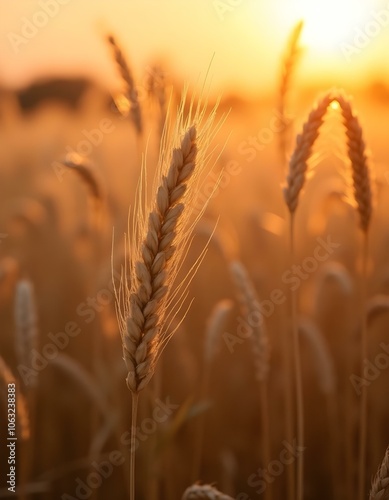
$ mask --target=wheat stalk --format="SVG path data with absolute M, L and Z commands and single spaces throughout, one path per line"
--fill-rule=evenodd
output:
M 210 485 L 202 485 L 194 484 L 186 489 L 182 497 L 182 500 L 233 500 L 231 497 L 222 493 L 212 486 Z
M 185 102 L 183 99 L 171 139 L 175 145 L 179 140 L 179 145 L 172 150 L 170 164 L 165 157 L 172 147 L 168 145 L 169 133 L 164 134 L 164 141 L 161 146 L 160 164 L 155 181 L 155 198 L 152 204 L 142 208 L 142 189 L 138 193 L 139 198 L 134 215 L 134 225 L 131 237 L 130 269 L 131 285 L 127 284 L 124 271 L 120 289 L 115 291 L 119 325 L 122 339 L 124 360 L 128 371 L 127 385 L 132 394 L 132 437 L 135 438 L 138 397 L 140 391 L 146 387 L 154 373 L 158 357 L 174 332 L 169 330 L 169 318 L 177 312 L 174 300 L 180 304 L 185 298 L 184 281 L 174 290 L 174 284 L 187 250 L 194 224 L 189 222 L 192 216 L 197 220 L 202 215 L 205 205 L 199 213 L 194 213 L 193 200 L 195 190 L 193 185 L 209 157 L 207 147 L 214 134 L 213 125 L 216 110 L 214 109 L 204 121 L 205 109 L 200 106 L 194 111 L 192 102 L 187 120 L 183 123 L 183 113 Z M 130 499 L 134 499 L 134 484 L 135 450 L 131 449 L 130 464 Z M 198 263 L 202 259 L 204 253 L 199 256 Z M 192 275 L 196 268 L 196 264 L 192 269 Z
M 284 198 L 290 214 L 290 261 L 291 265 L 295 265 L 294 231 L 294 215 L 298 204 L 300 193 L 305 183 L 308 166 L 308 161 L 312 155 L 313 147 L 319 135 L 319 131 L 324 119 L 327 109 L 333 98 L 332 93 L 327 93 L 311 111 L 306 122 L 303 126 L 302 132 L 297 136 L 295 148 L 289 163 L 289 172 L 286 180 L 287 182 L 284 191 Z M 291 290 L 290 295 L 293 348 L 294 366 L 294 374 L 297 404 L 296 408 L 297 428 L 297 440 L 299 445 L 303 447 L 304 441 L 304 424 L 303 401 L 303 392 L 298 328 L 297 319 L 297 294 Z M 304 491 L 304 457 L 301 453 L 297 459 L 297 485 L 296 496 L 297 500 L 303 500 Z M 288 360 L 288 366 L 290 370 L 290 363 Z M 290 491 L 292 498 L 295 496 Z
M 372 209 L 372 201 L 370 180 L 361 126 L 352 110 L 350 102 L 339 92 L 331 91 L 324 96 L 310 113 L 301 134 L 297 136 L 295 149 L 290 160 L 286 186 L 284 190 L 284 198 L 290 214 L 290 243 L 291 263 L 294 264 L 294 216 L 298 203 L 301 191 L 305 183 L 308 161 L 311 157 L 314 144 L 317 138 L 329 104 L 334 100 L 338 101 L 342 114 L 346 131 L 348 147 L 348 153 L 351 163 L 354 186 L 354 194 L 360 218 L 360 225 L 364 234 L 363 263 L 363 288 L 365 289 L 366 281 L 367 251 L 367 235 Z M 298 440 L 302 445 L 304 434 L 303 400 L 299 343 L 297 329 L 297 298 L 295 293 L 291 293 L 292 315 L 292 326 L 294 342 L 295 372 L 297 395 Z M 366 389 L 364 386 L 361 401 L 360 456 L 359 475 L 360 491 L 360 500 L 362 500 L 365 470 L 364 466 L 366 439 Z M 301 500 L 303 496 L 303 456 L 298 457 L 298 488 L 297 499 Z M 364 324 L 362 334 L 361 349 L 362 361 L 366 356 L 366 317 L 364 317 Z M 365 290 L 363 296 L 367 296 Z
M 95 200 L 99 202 L 103 202 L 103 189 L 101 181 L 94 170 L 91 162 L 77 154 L 67 155 L 66 160 L 62 161 L 63 165 L 74 171 L 85 184 L 88 189 Z
M 176 250 L 174 243 L 178 224 L 185 207 L 184 203 L 179 203 L 184 195 L 190 178 L 194 171 L 197 152 L 196 137 L 196 129 L 193 125 L 185 134 L 181 142 L 180 148 L 174 150 L 170 167 L 167 174 L 158 190 L 156 204 L 149 217 L 147 232 L 141 246 L 141 253 L 133 264 L 134 279 L 131 288 L 128 309 L 125 313 L 126 323 L 124 330 L 122 325 L 122 333 L 124 360 L 128 369 L 127 385 L 133 393 L 137 393 L 147 385 L 154 372 L 157 355 L 161 346 L 162 340 L 159 336 L 164 315 L 163 306 L 164 300 L 168 290 L 168 276 L 167 267 Z
M 153 97 L 157 100 L 159 109 L 159 135 L 162 135 L 165 123 L 167 112 L 167 96 L 165 76 L 165 72 L 162 66 L 158 64 L 154 64 L 150 69 L 147 80 L 147 88 L 149 95 Z
M 350 102 L 342 93 L 338 93 L 336 99 L 341 109 L 347 138 L 348 154 L 351 164 L 355 199 L 359 216 L 359 224 L 363 234 L 362 265 L 362 303 L 366 304 L 367 290 L 368 234 L 372 211 L 372 195 L 369 166 L 367 161 L 366 148 L 363 136 L 362 128 L 357 117 L 354 113 Z M 365 493 L 366 461 L 367 429 L 367 388 L 363 385 L 360 403 L 360 412 L 359 453 L 358 496 L 359 500 L 363 500 Z M 360 347 L 360 359 L 361 373 L 363 373 L 364 367 L 364 363 L 367 353 L 367 316 L 364 312 L 362 320 L 362 327 Z
M 252 343 L 255 356 L 256 377 L 259 382 L 264 382 L 267 378 L 269 367 L 269 349 L 267 336 L 263 322 L 263 318 L 260 309 L 259 300 L 253 285 L 243 264 L 238 261 L 233 261 L 230 265 L 230 269 L 232 277 L 238 292 L 238 297 L 242 308 L 247 318 L 253 314 L 260 318 L 257 325 L 250 325 L 252 332 L 250 336 Z
M 288 133 L 291 123 L 287 116 L 286 103 L 287 98 L 290 88 L 290 84 L 299 59 L 301 55 L 301 50 L 299 46 L 299 43 L 303 26 L 303 22 L 299 21 L 294 27 L 289 37 L 285 54 L 282 61 L 279 94 L 279 104 L 278 108 L 280 113 L 283 127 L 279 136 L 279 144 L 282 160 L 285 161 L 288 151 Z
M 294 213 L 298 204 L 300 193 L 305 183 L 308 166 L 308 161 L 312 154 L 314 144 L 319 135 L 320 128 L 323 122 L 328 107 L 333 99 L 333 93 L 329 92 L 321 98 L 317 105 L 311 111 L 306 121 L 303 126 L 302 131 L 297 137 L 294 151 L 289 163 L 289 172 L 286 181 L 287 183 L 284 189 L 284 198 L 290 213 Z
M 111 47 L 113 52 L 113 54 L 125 87 L 123 94 L 115 100 L 120 112 L 127 116 L 128 112 L 130 112 L 132 120 L 138 134 L 141 135 L 143 130 L 143 123 L 140 105 L 133 76 L 122 51 L 116 41 L 113 35 L 108 35 L 107 40 Z
M 372 209 L 372 196 L 370 176 L 370 172 L 367 160 L 366 151 L 362 128 L 357 117 L 354 113 L 350 101 L 341 93 L 337 93 L 336 99 L 340 106 L 346 131 L 348 151 L 348 155 L 351 163 L 354 191 L 354 195 L 360 219 L 360 226 L 363 232 L 367 233 L 371 219 Z
M 369 497 L 369 500 L 389 500 L 389 446 L 386 450 L 385 455 L 381 464 L 374 478 Z

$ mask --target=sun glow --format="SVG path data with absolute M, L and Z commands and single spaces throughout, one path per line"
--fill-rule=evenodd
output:
M 302 42 L 312 48 L 321 51 L 330 51 L 336 49 L 342 42 L 346 42 L 353 32 L 358 26 L 363 18 L 363 11 L 367 1 L 355 0 L 295 0 L 293 8 L 296 17 L 304 20 L 304 28 L 302 38 Z

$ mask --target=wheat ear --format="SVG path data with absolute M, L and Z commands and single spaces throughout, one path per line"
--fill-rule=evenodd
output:
M 238 292 L 238 298 L 242 309 L 247 318 L 251 316 L 256 317 L 256 325 L 250 325 L 252 332 L 250 336 L 252 341 L 253 349 L 255 356 L 255 372 L 257 380 L 260 382 L 266 381 L 269 369 L 269 348 L 267 336 L 265 328 L 263 324 L 263 318 L 260 309 L 260 304 L 254 287 L 243 264 L 238 261 L 233 261 L 230 266 L 231 275 Z
M 183 97 L 173 131 L 169 129 L 163 138 L 158 169 L 154 184 L 156 194 L 151 206 L 145 199 L 143 191 L 145 171 L 141 177 L 137 203 L 133 219 L 133 230 L 130 236 L 131 249 L 128 269 L 125 265 L 119 290 L 115 289 L 118 320 L 122 339 L 124 360 L 128 371 L 127 385 L 132 395 L 132 417 L 131 436 L 135 440 L 138 397 L 140 391 L 146 387 L 154 372 L 158 358 L 174 332 L 169 330 L 169 326 L 185 300 L 189 282 L 205 254 L 206 248 L 200 255 L 180 284 L 175 283 L 177 276 L 187 252 L 194 226 L 205 210 L 206 204 L 198 211 L 193 204 L 198 176 L 212 156 L 207 149 L 218 128 L 213 126 L 216 111 L 216 107 L 208 114 L 202 103 L 195 108 L 192 100 L 189 110 L 189 116 L 183 120 L 185 104 Z M 130 499 L 134 500 L 135 458 L 135 451 L 133 446 L 130 451 Z M 127 280 L 127 270 L 131 274 L 130 286 Z M 170 164 L 166 157 L 172 150 Z M 171 143 L 175 146 L 179 140 L 179 146 L 172 149 Z M 146 207 L 142 206 L 142 201 L 146 201 Z M 196 132 L 200 126 L 201 132 Z
M 288 151 L 288 133 L 291 123 L 290 119 L 287 116 L 286 101 L 290 88 L 291 80 L 301 54 L 299 43 L 303 26 L 303 22 L 299 21 L 294 27 L 289 37 L 285 54 L 282 61 L 281 72 L 279 87 L 279 103 L 278 107 L 280 114 L 283 128 L 282 129 L 279 136 L 279 144 L 281 155 L 283 162 L 286 160 Z
M 210 485 L 202 485 L 194 484 L 186 489 L 182 497 L 182 500 L 233 500 L 231 497 L 222 493 L 212 486 Z
M 319 131 L 324 119 L 327 109 L 333 98 L 332 93 L 326 94 L 310 112 L 307 120 L 303 126 L 302 132 L 297 136 L 296 141 L 295 148 L 289 163 L 289 170 L 284 191 L 284 198 L 290 213 L 294 213 L 298 204 L 300 193 L 305 183 L 308 165 L 308 161 L 312 154 L 314 144 L 319 135 Z
M 341 93 L 337 93 L 336 99 L 340 106 L 346 131 L 348 151 L 348 155 L 351 163 L 354 191 L 354 195 L 360 220 L 360 227 L 365 234 L 368 230 L 372 212 L 372 196 L 370 174 L 366 153 L 366 148 L 363 136 L 362 128 L 357 117 L 354 113 L 350 101 Z
M 137 393 L 145 387 L 153 375 L 158 354 L 162 341 L 160 334 L 164 312 L 162 308 L 163 302 L 168 290 L 168 276 L 167 267 L 176 249 L 174 243 L 178 224 L 183 212 L 185 205 L 179 202 L 185 193 L 189 179 L 194 171 L 197 152 L 196 139 L 196 129 L 193 125 L 184 135 L 180 147 L 174 150 L 168 173 L 163 178 L 162 183 L 158 189 L 156 203 L 149 216 L 147 232 L 141 246 L 141 253 L 134 263 L 134 273 L 130 293 L 130 300 L 122 333 L 124 360 L 128 370 L 127 384 L 132 393 Z
M 386 451 L 382 462 L 374 478 L 369 497 L 369 500 L 387 500 L 389 497 L 389 446 Z
M 94 170 L 91 162 L 77 154 L 67 155 L 66 160 L 62 161 L 63 165 L 74 171 L 85 184 L 88 189 L 95 200 L 102 203 L 104 197 L 103 194 L 103 189 L 101 180 L 98 178 L 97 174 Z
M 362 128 L 357 117 L 354 113 L 350 102 L 342 93 L 338 93 L 336 97 L 341 109 L 347 138 L 348 154 L 351 164 L 355 199 L 359 216 L 359 223 L 363 233 L 362 266 L 361 286 L 362 290 L 362 302 L 365 306 L 367 295 L 368 233 L 372 211 L 372 196 L 370 174 L 366 153 L 366 148 L 363 136 Z M 358 490 L 358 496 L 359 500 L 363 500 L 365 494 L 366 462 L 367 430 L 367 388 L 363 385 L 360 403 L 359 459 Z M 360 347 L 360 359 L 361 373 L 363 373 L 364 367 L 364 361 L 367 355 L 367 316 L 365 311 L 362 320 L 362 327 Z
M 133 273 L 127 314 L 125 320 L 125 327 L 122 331 L 122 336 L 124 360 L 128 369 L 127 384 L 132 393 L 132 420 L 131 435 L 135 439 L 138 399 L 138 394 L 149 382 L 154 372 L 158 354 L 163 344 L 161 330 L 165 312 L 163 308 L 168 289 L 168 266 L 176 251 L 174 242 L 179 221 L 186 205 L 180 202 L 186 191 L 189 179 L 193 174 L 197 154 L 196 129 L 193 125 L 184 135 L 180 147 L 174 150 L 169 169 L 158 189 L 155 205 L 148 218 L 147 232 L 142 242 L 139 258 L 133 263 Z M 131 450 L 130 471 L 130 500 L 134 500 L 135 482 L 135 450 Z
M 320 128 L 322 124 L 329 105 L 333 99 L 332 92 L 325 95 L 311 111 L 306 122 L 303 126 L 302 132 L 297 136 L 295 148 L 289 163 L 289 172 L 287 178 L 287 183 L 284 189 L 284 198 L 290 214 L 290 261 L 291 265 L 295 265 L 294 231 L 294 215 L 298 204 L 300 193 L 305 183 L 308 166 L 308 161 L 312 155 L 313 147 L 319 135 Z M 297 429 L 297 440 L 299 445 L 303 446 L 304 440 L 303 390 L 297 316 L 297 292 L 290 291 L 292 330 L 295 386 L 297 403 L 296 407 Z M 297 500 L 303 500 L 304 491 L 304 455 L 301 453 L 297 460 L 297 485 L 296 496 Z M 290 368 L 290 363 L 288 360 L 288 365 Z
M 138 134 L 141 135 L 143 130 L 143 123 L 140 105 L 133 76 L 122 51 L 113 36 L 109 34 L 107 40 L 112 49 L 115 61 L 119 69 L 125 88 L 122 96 L 115 100 L 115 101 L 120 111 L 126 116 L 130 112 L 132 120 Z M 126 102 L 123 103 L 123 96 Z

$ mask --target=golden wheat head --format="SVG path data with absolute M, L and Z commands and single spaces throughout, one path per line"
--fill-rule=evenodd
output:
M 160 162 L 155 184 L 155 199 L 143 209 L 139 200 L 134 216 L 135 224 L 129 239 L 130 249 L 129 270 L 131 277 L 131 286 L 127 285 L 124 278 L 117 296 L 118 314 L 122 338 L 124 358 L 128 371 L 127 384 L 132 393 L 137 393 L 146 386 L 154 372 L 158 356 L 171 335 L 168 331 L 168 318 L 175 310 L 172 302 L 175 298 L 179 303 L 185 294 L 185 290 L 174 290 L 174 282 L 183 260 L 194 224 L 189 219 L 198 219 L 202 211 L 196 213 L 193 202 L 196 180 L 205 163 L 207 145 L 212 134 L 211 127 L 214 117 L 214 111 L 203 122 L 203 112 L 199 110 L 183 123 L 183 107 L 181 107 L 175 131 L 172 135 L 173 149 L 168 138 L 162 146 Z M 166 156 L 170 156 L 169 163 Z

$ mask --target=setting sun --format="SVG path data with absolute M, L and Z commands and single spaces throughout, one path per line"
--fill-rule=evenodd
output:
M 363 18 L 363 6 L 363 2 L 351 0 L 330 0 L 324 1 L 300 0 L 296 0 L 294 8 L 296 16 L 304 20 L 305 27 L 302 38 L 302 42 L 312 48 L 323 51 L 332 50 L 347 39 Z

